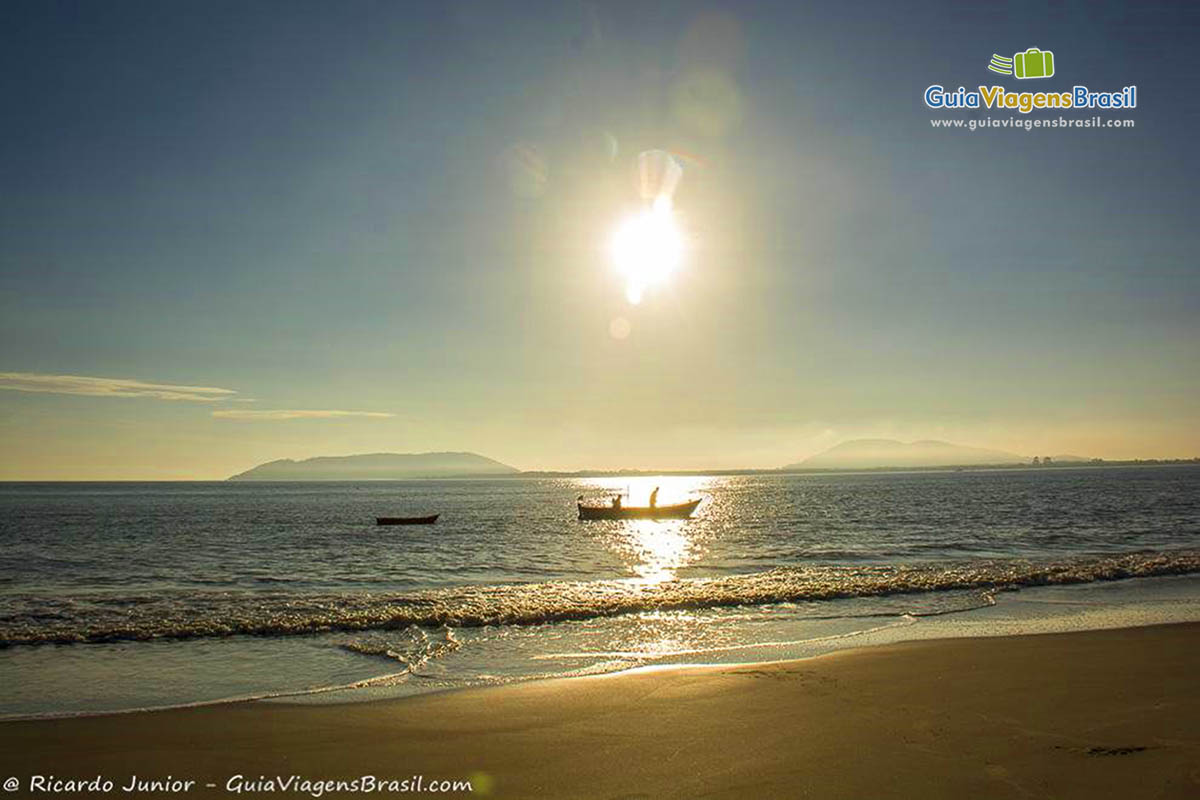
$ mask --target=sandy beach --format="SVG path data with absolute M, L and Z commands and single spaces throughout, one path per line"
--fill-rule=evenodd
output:
M 315 782 L 371 776 L 383 781 L 471 780 L 475 795 L 501 797 L 657 798 L 662 797 L 1195 797 L 1200 791 L 1200 696 L 1194 686 L 1200 667 L 1200 623 L 1078 633 L 915 642 L 855 650 L 803 661 L 746 666 L 663 669 L 430 695 L 393 701 L 323 706 L 253 703 L 85 718 L 0 723 L 0 776 L 21 782 L 12 796 L 44 796 L 29 781 L 109 780 L 119 796 L 134 779 L 192 781 L 189 795 L 265 794 L 262 781 L 313 781 L 300 796 L 321 790 Z M 351 796 L 350 792 L 324 791 L 325 796 Z

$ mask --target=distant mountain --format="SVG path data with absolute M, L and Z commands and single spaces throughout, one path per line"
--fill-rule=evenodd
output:
M 438 452 L 417 454 L 382 453 L 333 457 L 317 457 L 299 461 L 284 459 L 262 464 L 228 479 L 232 481 L 318 481 L 341 480 L 386 480 L 420 478 L 468 477 L 516 474 L 517 469 L 477 454 L 465 452 Z
M 785 468 L 824 469 L 865 469 L 889 467 L 925 467 L 1028 463 L 1031 459 L 1008 452 L 957 445 L 941 441 L 930 440 L 908 443 L 885 439 L 861 439 L 844 442 L 828 450 Z

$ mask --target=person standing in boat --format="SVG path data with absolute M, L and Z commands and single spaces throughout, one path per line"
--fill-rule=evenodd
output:
M 621 496 L 618 494 L 613 497 L 612 502 L 612 507 L 616 509 L 621 509 Z
M 655 487 L 650 494 L 649 505 L 651 508 L 655 508 L 657 505 L 657 498 L 659 490 L 659 487 Z

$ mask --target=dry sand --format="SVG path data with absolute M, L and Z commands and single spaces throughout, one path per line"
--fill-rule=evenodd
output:
M 27 796 L 30 775 L 111 779 L 118 797 L 131 776 L 192 778 L 199 782 L 186 796 L 230 796 L 225 783 L 234 774 L 332 779 L 371 774 L 386 778 L 473 778 L 477 796 L 590 798 L 731 797 L 762 798 L 1200 797 L 1200 623 L 1081 633 L 913 642 L 845 652 L 809 660 L 756 666 L 666 669 L 335 706 L 252 703 L 116 716 L 0 723 L 0 779 L 16 776 L 23 787 L 7 796 Z M 252 797 L 311 796 L 257 791 Z

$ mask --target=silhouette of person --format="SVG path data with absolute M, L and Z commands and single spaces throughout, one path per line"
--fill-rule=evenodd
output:
M 612 507 L 617 509 L 621 508 L 621 495 L 615 495 L 612 501 Z
M 659 490 L 659 487 L 655 487 L 651 493 L 649 503 L 650 507 L 653 508 L 657 506 L 657 498 Z

